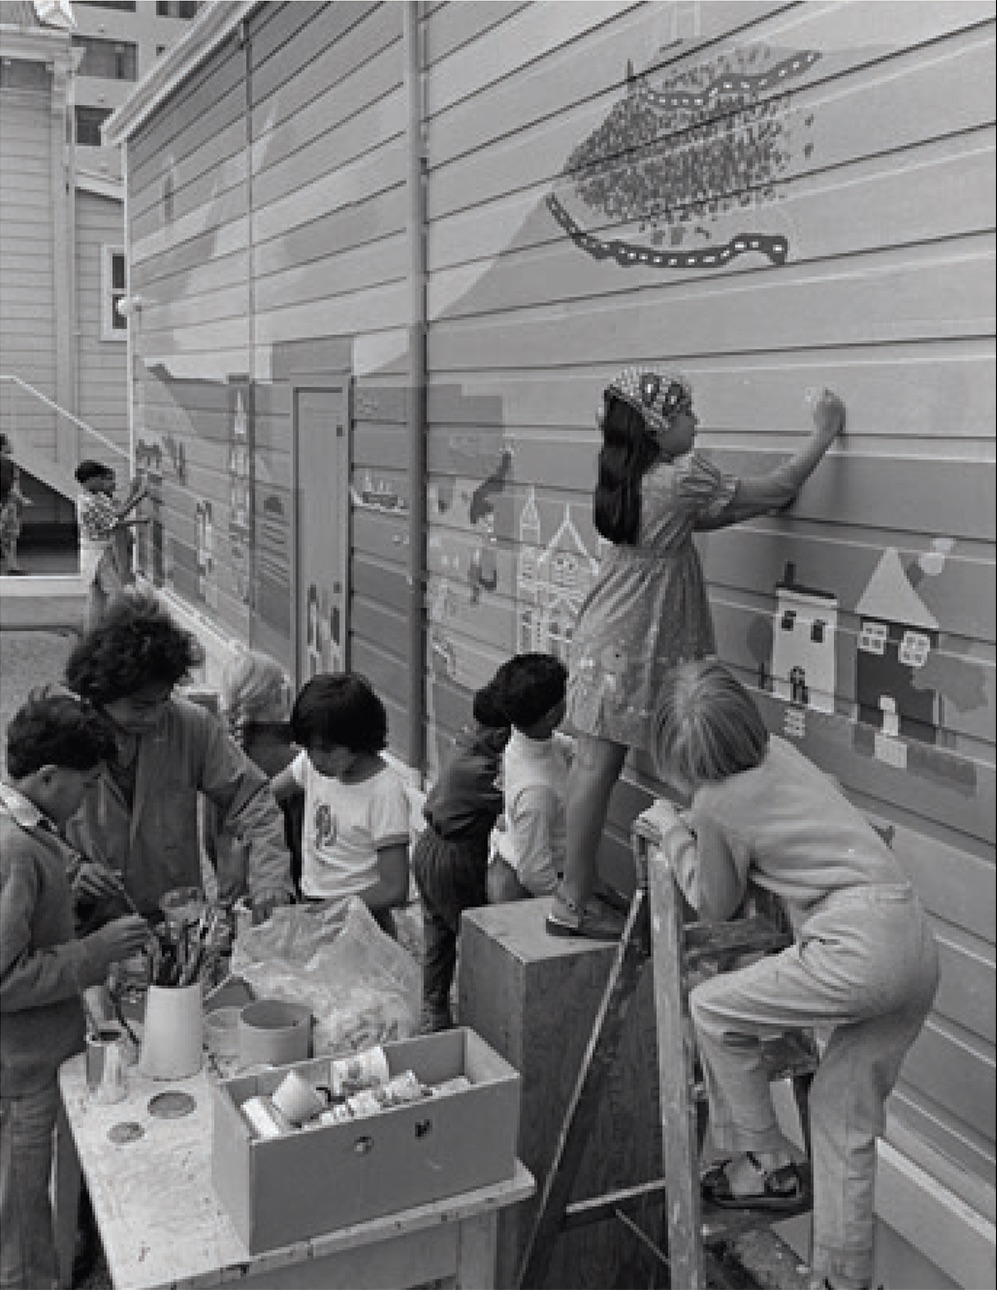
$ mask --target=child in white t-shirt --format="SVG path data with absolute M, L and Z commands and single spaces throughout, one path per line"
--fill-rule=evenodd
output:
M 310 679 L 297 695 L 291 714 L 291 738 L 304 750 L 271 781 L 278 802 L 301 788 L 305 792 L 301 886 L 305 899 L 325 901 L 355 895 L 362 898 L 381 927 L 393 937 L 396 933 L 392 910 L 407 903 L 409 887 L 409 804 L 403 783 L 381 755 L 387 743 L 387 715 L 383 704 L 363 677 L 349 673 L 323 673 Z

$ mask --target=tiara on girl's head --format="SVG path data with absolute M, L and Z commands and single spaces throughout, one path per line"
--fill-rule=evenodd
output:
M 619 374 L 608 385 L 607 390 L 623 400 L 643 415 L 651 428 L 666 428 L 677 413 L 691 406 L 692 396 L 692 386 L 685 376 L 673 370 L 654 368 L 629 367 Z

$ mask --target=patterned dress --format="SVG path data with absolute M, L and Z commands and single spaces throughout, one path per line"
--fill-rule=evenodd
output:
M 643 477 L 640 530 L 637 545 L 613 545 L 604 557 L 598 579 L 581 606 L 572 641 L 566 724 L 576 731 L 642 750 L 649 746 L 650 727 L 663 675 L 679 661 L 708 656 L 715 651 L 712 618 L 693 532 L 698 519 L 717 516 L 733 498 L 739 482 L 695 451 L 670 462 L 660 461 Z

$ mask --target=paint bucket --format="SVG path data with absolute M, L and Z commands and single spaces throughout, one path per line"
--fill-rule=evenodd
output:
M 253 1002 L 242 1009 L 239 1020 L 239 1059 L 242 1066 L 264 1064 L 279 1066 L 307 1059 L 311 1054 L 312 1015 L 309 1009 L 302 1005 L 275 999 L 264 999 Z
M 126 1049 L 127 1039 L 121 1027 L 115 1024 L 104 1023 L 95 1034 L 88 1034 L 86 1041 L 86 1080 L 88 1090 L 93 1101 L 99 1104 L 110 1104 L 122 1101 L 127 1095 L 127 1058 Z
M 144 1025 L 138 1069 L 145 1075 L 160 1079 L 181 1079 L 197 1074 L 202 1062 L 203 1024 L 201 987 L 199 981 L 187 986 L 167 987 L 151 985 L 147 994 Z
M 239 1052 L 239 1020 L 242 1007 L 222 1006 L 205 1013 L 204 1028 L 205 1043 L 209 1052 L 218 1057 L 236 1057 Z

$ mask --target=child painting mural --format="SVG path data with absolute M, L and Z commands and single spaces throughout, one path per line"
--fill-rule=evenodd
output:
M 705 1197 L 718 1206 L 790 1210 L 804 1197 L 807 1184 L 776 1119 L 760 1041 L 775 1031 L 814 1026 L 831 1031 L 810 1091 L 813 1193 L 812 1290 L 867 1290 L 872 1285 L 876 1141 L 885 1128 L 885 1102 L 931 1007 L 940 975 L 933 931 L 907 875 L 886 843 L 829 778 L 788 742 L 768 732 L 749 693 L 718 661 L 685 662 L 664 678 L 652 731 L 652 751 L 660 776 L 691 803 L 687 811 L 672 811 L 661 845 L 683 894 L 704 919 L 727 920 L 741 903 L 749 882 L 780 897 L 789 912 L 796 940 L 790 948 L 698 983 L 690 992 L 689 1004 L 708 1094 L 712 1140 L 723 1159 L 705 1174 L 702 1185 Z
M 714 628 L 700 560 L 692 537 L 696 531 L 724 528 L 788 505 L 844 426 L 844 404 L 826 390 L 813 407 L 814 430 L 804 447 L 787 462 L 766 475 L 739 478 L 725 473 L 694 447 L 698 423 L 690 381 L 679 372 L 657 367 L 630 367 L 606 386 L 599 418 L 602 440 L 593 505 L 596 530 L 610 543 L 596 581 L 580 609 L 572 641 L 566 723 L 577 739 L 568 783 L 566 868 L 546 924 L 552 934 L 614 938 L 622 932 L 623 917 L 588 904 L 596 880 L 598 851 L 611 797 L 629 749 L 648 750 L 651 722 L 663 680 L 677 663 L 714 654 Z

